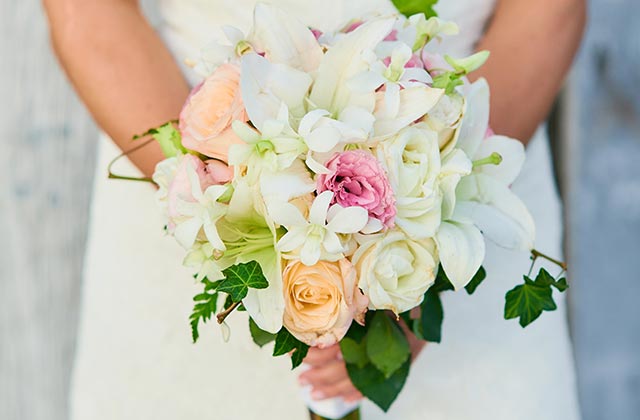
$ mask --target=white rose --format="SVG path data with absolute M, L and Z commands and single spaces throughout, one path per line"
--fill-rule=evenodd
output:
M 378 235 L 369 235 L 354 255 L 352 261 L 357 271 L 359 279 L 359 286 L 369 299 L 369 308 L 374 309 L 380 309 L 391 310 L 398 314 L 414 308 L 422 302 L 424 293 L 434 282 L 438 264 L 435 256 L 435 243 L 431 240 L 414 241 L 401 231 L 393 230 L 384 234 Z
M 443 95 L 437 103 L 422 120 L 430 129 L 438 133 L 438 141 L 439 147 L 443 154 L 447 153 L 455 146 L 456 138 L 460 128 L 462 119 L 465 111 L 465 100 L 462 95 L 455 93 L 450 95 Z
M 397 213 L 395 219 L 396 224 L 413 238 L 420 239 L 433 237 L 441 222 L 441 196 L 438 184 L 441 170 L 440 154 L 437 135 L 434 131 L 428 129 L 424 123 L 416 126 L 405 128 L 394 137 L 384 142 L 379 149 L 379 159 L 383 162 L 388 173 L 389 180 L 396 196 L 396 205 Z

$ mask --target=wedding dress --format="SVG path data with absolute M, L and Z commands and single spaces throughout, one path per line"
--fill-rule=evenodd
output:
M 224 344 L 219 327 L 212 322 L 202 327 L 200 343 L 192 345 L 188 320 L 196 288 L 189 270 L 180 266 L 183 252 L 172 239 L 163 235 L 161 216 L 154 201 L 154 190 L 146 184 L 107 180 L 105 165 L 119 152 L 107 138 L 100 139 L 85 275 L 80 332 L 72 386 L 71 408 L 73 420 L 305 419 L 308 415 L 300 398 L 295 372 L 291 373 L 287 357 L 272 358 L 269 345 L 261 350 L 250 340 L 245 313 L 235 313 L 229 319 L 231 338 Z M 526 273 L 529 263 L 527 254 L 508 251 L 488 244 L 485 267 L 490 275 L 471 298 L 464 293 L 444 293 L 445 318 L 442 344 L 428 344 L 414 364 L 404 390 L 386 416 L 369 401 L 362 404 L 363 419 L 492 420 L 578 420 L 573 360 L 567 327 L 564 299 L 558 298 L 558 311 L 544 314 L 524 331 L 515 320 L 503 320 L 504 294 Z M 200 47 L 221 34 L 220 25 L 230 24 L 246 30 L 250 25 L 254 0 L 159 0 L 164 22 L 159 29 L 179 62 L 198 57 Z M 535 219 L 537 227 L 536 247 L 557 256 L 561 254 L 561 207 L 553 184 L 547 138 L 541 129 L 529 144 L 526 165 L 512 188 L 524 199 Z M 394 13 L 390 0 L 270 0 L 314 27 L 330 29 L 370 12 Z M 448 51 L 459 56 L 470 53 L 492 13 L 495 0 L 440 0 L 437 10 L 442 18 L 455 20 L 461 27 L 461 35 L 444 41 Z M 136 171 L 127 161 L 119 170 Z M 192 83 L 195 75 L 184 69 Z

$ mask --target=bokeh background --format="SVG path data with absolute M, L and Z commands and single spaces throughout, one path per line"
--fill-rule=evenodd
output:
M 97 130 L 66 81 L 50 49 L 45 19 L 39 2 L 32 0 L 0 0 L 0 420 L 62 420 L 67 418 L 67 398 L 77 324 L 83 256 L 94 166 Z M 560 190 L 565 201 L 567 259 L 571 267 L 570 316 L 578 370 L 580 399 L 585 420 L 640 420 L 640 194 L 640 0 L 591 0 L 588 30 L 576 64 L 557 105 L 550 124 Z M 151 0 L 143 4 L 153 22 L 155 17 Z

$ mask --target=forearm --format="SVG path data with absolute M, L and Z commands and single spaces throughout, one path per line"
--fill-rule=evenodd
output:
M 572 62 L 579 45 L 585 23 L 586 8 L 584 0 L 543 0 L 536 2 L 528 0 L 499 0 L 494 17 L 484 37 L 476 48 L 480 50 L 489 50 L 491 55 L 487 63 L 479 70 L 472 74 L 472 79 L 483 77 L 487 79 L 491 87 L 491 126 L 496 133 L 510 136 L 526 142 L 532 136 L 539 125 L 547 116 Z
M 172 57 L 153 29 L 144 18 L 134 0 L 45 0 L 44 4 L 50 21 L 51 35 L 54 48 L 73 85 L 99 125 L 123 149 L 130 149 L 133 135 L 177 117 L 188 92 L 188 86 Z M 131 155 L 131 159 L 146 176 L 151 175 L 157 162 L 163 158 L 158 146 L 153 144 Z

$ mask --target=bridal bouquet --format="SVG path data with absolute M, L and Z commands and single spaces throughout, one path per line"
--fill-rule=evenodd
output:
M 194 342 L 199 338 L 199 324 L 215 316 L 221 325 L 234 310 L 248 312 L 252 336 L 260 347 L 275 340 L 273 356 L 289 354 L 294 368 L 302 362 L 310 346 L 326 347 L 339 342 L 352 383 L 369 399 L 386 411 L 401 390 L 410 369 L 410 352 L 406 331 L 431 342 L 440 342 L 443 311 L 439 296 L 445 290 L 473 292 L 484 279 L 485 240 L 510 248 L 532 250 L 535 225 L 526 207 L 509 188 L 524 162 L 524 148 L 519 141 L 493 134 L 488 126 L 489 88 L 483 79 L 470 85 L 465 76 L 486 62 L 488 51 L 459 59 L 432 52 L 440 37 L 457 33 L 457 25 L 423 14 L 374 18 L 352 22 L 336 33 L 313 30 L 276 8 L 260 4 L 256 7 L 253 28 L 247 35 L 232 27 L 223 28 L 229 43 L 208 48 L 196 68 L 205 78 L 189 96 L 178 120 L 146 132 L 160 142 L 167 159 L 158 164 L 153 180 L 158 186 L 157 199 L 166 217 L 166 230 L 186 250 L 185 265 L 193 268 L 203 289 L 196 297 L 191 322 Z M 535 279 L 525 276 L 525 282 L 507 293 L 505 318 L 519 318 L 523 327 L 554 306 L 552 286 L 563 292 L 567 284 L 542 269 Z M 546 257 L 534 250 L 533 258 Z

